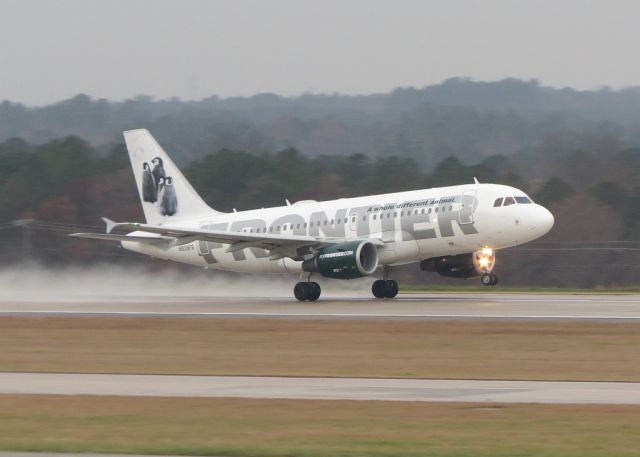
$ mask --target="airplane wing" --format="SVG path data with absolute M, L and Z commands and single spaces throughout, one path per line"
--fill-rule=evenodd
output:
M 225 252 L 232 252 L 248 248 L 260 248 L 270 251 L 273 259 L 285 257 L 299 258 L 306 253 L 311 252 L 310 248 L 314 248 L 341 243 L 346 240 L 342 238 L 320 238 L 304 235 L 286 235 L 266 233 L 233 232 L 229 231 L 196 229 L 125 222 L 119 224 L 104 218 L 107 225 L 107 234 L 76 233 L 69 235 L 75 237 L 99 239 L 122 241 L 134 241 L 156 245 L 165 249 L 190 243 L 196 241 L 205 241 L 229 244 Z M 123 235 L 115 235 L 110 232 L 115 229 L 119 229 L 158 235 L 154 237 L 141 234 Z M 382 245 L 382 241 L 371 239 L 374 243 Z

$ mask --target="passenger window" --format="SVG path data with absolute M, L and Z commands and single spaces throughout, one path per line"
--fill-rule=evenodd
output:
M 332 219 L 330 223 L 332 225 L 334 225 L 334 220 Z
M 296 228 L 299 229 L 300 228 L 300 224 L 298 223 Z
M 437 206 L 434 210 L 435 213 L 438 213 L 438 208 Z
M 502 206 L 503 199 L 502 197 L 497 199 L 496 199 L 493 206 L 495 207 L 499 207 Z
M 425 214 L 425 210 L 423 207 L 421 210 L 421 214 Z
M 327 220 L 324 220 L 324 224 L 326 227 L 327 223 Z
M 504 205 L 502 206 L 507 206 L 512 205 L 516 203 L 514 199 L 515 198 L 510 197 L 506 197 L 504 200 Z
M 363 216 L 363 221 L 366 221 L 366 216 L 367 215 Z
M 377 215 L 374 214 L 373 216 L 373 220 L 376 220 L 377 219 Z
M 431 208 L 428 208 L 428 214 L 431 214 L 432 210 Z

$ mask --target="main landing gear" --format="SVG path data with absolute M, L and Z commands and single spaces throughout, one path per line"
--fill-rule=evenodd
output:
M 319 284 L 315 282 L 299 282 L 295 285 L 294 290 L 294 294 L 296 299 L 300 301 L 316 301 L 320 297 L 321 293 L 321 289 Z
M 399 290 L 399 286 L 396 280 L 375 280 L 372 286 L 372 292 L 375 298 L 394 298 L 398 294 Z
M 481 283 L 486 286 L 495 286 L 498 282 L 498 276 L 492 273 L 484 273 L 481 277 Z
M 396 280 L 388 279 L 388 278 L 391 271 L 391 267 L 386 264 L 383 268 L 383 279 L 377 280 L 373 282 L 372 288 L 372 292 L 375 298 L 392 298 L 396 297 L 399 291 L 399 286 Z

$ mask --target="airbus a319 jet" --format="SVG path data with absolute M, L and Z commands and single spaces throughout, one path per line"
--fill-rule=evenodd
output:
M 394 298 L 399 292 L 398 282 L 389 277 L 393 267 L 417 262 L 422 270 L 456 278 L 479 277 L 483 285 L 494 286 L 499 278 L 493 273 L 497 250 L 526 243 L 545 235 L 554 225 L 554 217 L 546 208 L 535 203 L 521 190 L 509 186 L 474 182 L 462 185 L 325 201 L 304 200 L 278 207 L 226 213 L 214 210 L 205 203 L 148 131 L 141 129 L 123 132 L 146 222 L 114 222 L 105 218 L 107 233 L 75 233 L 70 236 L 120 242 L 125 249 L 158 258 L 215 269 L 251 273 L 296 273 L 300 279 L 292 291 L 299 301 L 316 301 L 321 295 L 319 283 L 311 281 L 313 275 L 342 280 L 378 275 L 371 288 L 375 298 Z

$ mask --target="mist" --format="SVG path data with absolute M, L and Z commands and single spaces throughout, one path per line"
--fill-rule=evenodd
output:
M 297 275 L 248 276 L 212 270 L 167 268 L 157 271 L 143 267 L 102 264 L 87 268 L 78 266 L 52 267 L 32 264 L 0 269 L 0 303 L 26 303 L 49 302 L 84 303 L 109 301 L 134 303 L 138 300 L 145 301 L 154 300 L 160 303 L 178 299 L 204 301 L 208 298 L 226 298 L 290 298 L 292 288 L 297 280 Z M 339 295 L 368 296 L 372 279 L 366 278 L 360 280 L 344 281 L 323 280 L 314 276 L 313 280 L 322 285 L 324 295 Z

